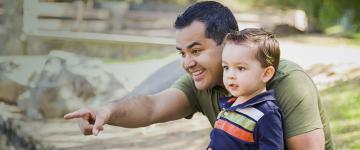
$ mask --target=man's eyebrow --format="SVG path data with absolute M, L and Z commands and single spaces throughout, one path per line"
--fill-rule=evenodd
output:
M 194 41 L 196 42 L 194 42 L 190 44 L 185 48 L 190 49 L 193 47 L 197 45 L 201 45 L 201 43 Z
M 187 46 L 186 45 L 186 49 L 190 49 L 195 46 L 197 45 L 201 45 L 201 43 L 194 41 L 196 42 L 193 42 Z M 176 49 L 180 51 L 183 50 L 181 48 L 176 46 Z

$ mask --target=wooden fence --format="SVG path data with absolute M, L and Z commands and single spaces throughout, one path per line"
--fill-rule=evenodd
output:
M 84 4 L 79 1 L 75 3 L 64 3 L 44 2 L 40 2 L 37 0 L 24 0 L 24 15 L 23 24 L 24 22 L 23 30 L 26 36 L 31 36 L 60 39 L 83 40 L 91 40 L 109 42 L 121 42 L 140 43 L 151 44 L 170 45 L 174 45 L 175 41 L 173 38 L 140 36 L 112 34 L 103 33 L 110 29 L 111 24 L 109 22 L 111 19 L 112 15 L 110 11 L 106 9 L 102 9 L 86 8 Z

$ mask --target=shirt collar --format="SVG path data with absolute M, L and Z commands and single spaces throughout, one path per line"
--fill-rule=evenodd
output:
M 268 90 L 268 91 L 261 93 L 252 98 L 244 103 L 237 105 L 233 107 L 230 106 L 235 102 L 236 98 L 237 97 L 224 97 L 220 99 L 220 107 L 223 109 L 234 110 L 238 108 L 243 108 L 250 107 L 263 102 L 268 101 L 275 101 L 275 94 L 274 90 Z

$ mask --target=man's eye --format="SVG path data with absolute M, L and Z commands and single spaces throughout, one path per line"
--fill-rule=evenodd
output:
M 177 52 L 182 56 L 180 57 L 185 57 L 185 53 L 181 51 Z
M 192 54 L 196 55 L 200 53 L 200 50 L 194 49 L 196 50 L 192 50 Z

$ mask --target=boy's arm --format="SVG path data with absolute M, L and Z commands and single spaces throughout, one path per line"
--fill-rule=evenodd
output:
M 275 110 L 264 115 L 257 123 L 257 125 L 254 133 L 257 141 L 258 141 L 260 150 L 283 150 L 284 148 L 283 130 L 281 117 L 280 112 L 279 112 Z

